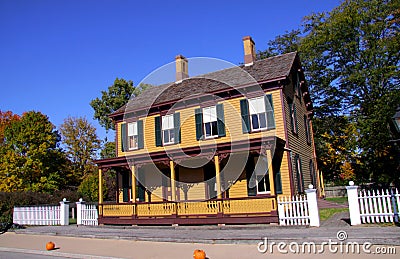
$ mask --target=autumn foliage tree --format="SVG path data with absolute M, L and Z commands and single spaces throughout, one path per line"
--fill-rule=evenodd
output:
M 31 111 L 25 113 L 18 119 L 14 116 L 12 122 L 7 123 L 4 128 L 4 134 L 3 141 L 0 146 L 0 191 L 4 191 L 8 192 L 21 190 L 28 191 L 36 191 L 51 192 L 58 189 L 64 184 L 63 174 L 65 162 L 65 157 L 58 146 L 60 137 L 53 124 L 49 121 L 48 117 L 39 112 Z

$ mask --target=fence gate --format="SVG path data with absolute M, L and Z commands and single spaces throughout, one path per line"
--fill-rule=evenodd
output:
M 96 205 L 94 204 L 89 204 L 85 203 L 82 199 L 79 199 L 79 202 L 76 202 L 77 208 L 77 225 L 88 225 L 97 226 L 98 224 L 98 210 Z

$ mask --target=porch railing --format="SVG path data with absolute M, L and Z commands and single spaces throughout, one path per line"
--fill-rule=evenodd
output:
M 208 216 L 220 214 L 234 215 L 235 214 L 265 214 L 277 209 L 276 208 L 276 197 L 268 197 L 264 198 L 229 199 L 218 200 L 200 201 L 174 202 L 137 203 L 132 203 L 110 204 L 106 203 L 99 205 L 99 213 L 104 217 L 151 217 L 174 216 L 184 216 L 199 215 Z

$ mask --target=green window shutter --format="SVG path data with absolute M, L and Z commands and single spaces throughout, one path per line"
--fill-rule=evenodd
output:
M 121 151 L 124 152 L 128 150 L 127 143 L 127 124 L 125 123 L 123 124 L 121 124 Z
M 155 139 L 156 145 L 157 147 L 162 146 L 162 139 L 161 122 L 161 116 L 157 116 L 156 118 L 155 116 Z
M 143 149 L 144 147 L 144 137 L 143 126 L 143 122 L 142 120 L 138 120 L 137 122 L 138 138 L 138 147 L 139 149 Z
M 247 188 L 248 196 L 256 196 L 257 194 L 257 186 L 255 176 L 251 177 L 253 174 L 255 167 L 254 161 L 252 156 L 249 156 L 245 168 L 246 172 L 247 184 Z M 255 183 L 255 186 L 254 187 L 250 187 L 250 185 L 254 185 Z M 252 182 L 252 184 L 249 183 Z
M 240 99 L 240 104 L 242 123 L 242 132 L 245 133 L 249 133 L 250 131 L 250 120 L 249 113 L 248 100 L 246 99 L 242 99 L 241 101 Z
M 129 174 L 125 172 L 122 175 L 122 179 L 123 195 L 123 202 L 128 202 L 129 200 Z
M 200 108 L 196 109 L 195 110 L 195 114 L 196 132 L 196 140 L 204 139 L 203 138 L 203 126 L 202 109 Z
M 217 125 L 218 135 L 219 137 L 223 137 L 226 136 L 225 126 L 224 117 L 224 113 L 223 104 L 218 104 L 216 105 L 217 119 Z
M 143 169 L 139 168 L 138 171 L 138 182 L 137 193 L 139 201 L 143 202 L 144 200 L 145 202 L 145 188 L 143 184 L 144 184 L 145 177 L 144 174 Z
M 281 173 L 279 170 L 278 173 L 275 174 L 275 180 L 274 178 L 275 186 L 275 190 L 276 194 L 282 194 L 282 188 Z
M 273 106 L 272 94 L 267 94 L 269 95 L 265 95 L 264 99 L 266 107 L 267 123 L 267 129 L 275 129 L 274 109 Z
M 177 112 L 173 114 L 174 124 L 174 143 L 176 144 L 181 143 L 181 139 L 180 122 L 180 114 L 181 113 Z

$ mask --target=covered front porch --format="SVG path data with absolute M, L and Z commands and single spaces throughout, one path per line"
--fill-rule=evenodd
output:
M 195 155 L 191 154 L 189 150 L 185 151 L 185 157 L 168 154 L 156 154 L 151 157 L 151 163 L 146 160 L 137 158 L 116 158 L 111 161 L 100 161 L 99 180 L 99 193 L 102 193 L 102 171 L 112 169 L 116 170 L 117 195 L 116 202 L 104 202 L 99 196 L 99 224 L 127 224 L 132 225 L 147 224 L 226 224 L 265 223 L 278 222 L 276 195 L 280 193 L 282 188 L 279 169 L 282 159 L 283 143 L 278 141 L 279 145 L 272 145 L 267 142 L 255 143 L 246 151 L 237 149 L 233 152 L 229 152 L 222 147 L 204 152 L 199 155 L 194 151 Z

